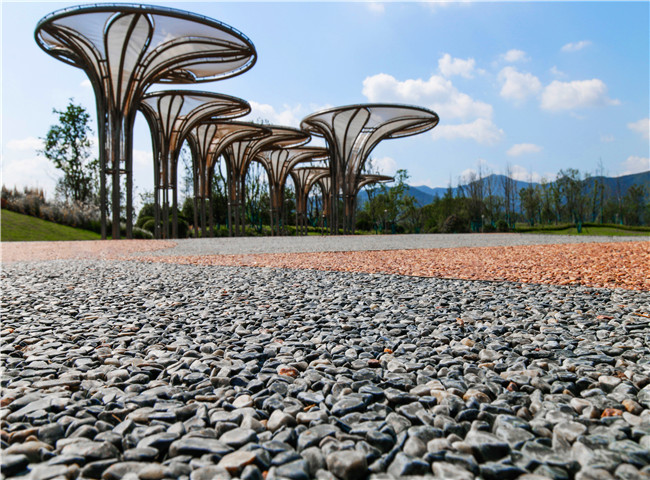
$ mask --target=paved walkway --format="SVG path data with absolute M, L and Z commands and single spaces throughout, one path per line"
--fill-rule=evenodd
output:
M 550 235 L 496 233 L 494 234 L 435 234 L 401 235 L 318 236 L 296 237 L 251 237 L 194 239 L 174 240 L 177 246 L 145 254 L 168 256 L 248 254 L 263 253 L 326 252 L 350 251 L 389 250 L 502 246 L 563 244 L 643 241 L 650 240 L 650 237 L 638 236 L 623 237 Z

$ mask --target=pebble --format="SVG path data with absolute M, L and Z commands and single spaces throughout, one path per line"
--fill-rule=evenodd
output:
M 366 456 L 360 452 L 347 450 L 330 453 L 326 459 L 327 469 L 339 478 L 343 480 L 352 480 L 360 478 L 364 478 L 367 474 L 367 468 L 368 468 Z
M 241 478 L 345 479 L 420 476 L 463 480 L 475 478 L 505 480 L 641 478 L 650 471 L 650 350 L 648 343 L 650 293 L 623 290 L 326 272 L 75 260 L 3 264 L 2 343 L 0 419 L 3 476 L 27 475 L 38 480 L 69 477 L 135 480 Z

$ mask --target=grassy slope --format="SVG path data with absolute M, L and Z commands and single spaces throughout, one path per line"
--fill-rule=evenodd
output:
M 94 240 L 101 239 L 100 235 L 94 232 L 75 228 L 43 220 L 32 216 L 24 215 L 4 209 L 1 212 L 1 221 L 0 240 L 4 242 L 7 241 L 42 241 L 65 240 Z
M 584 235 L 607 236 L 650 236 L 650 231 L 640 231 L 618 228 L 610 226 L 583 226 L 582 233 L 579 234 L 576 227 L 571 227 L 561 228 L 556 230 L 552 229 L 541 229 L 537 230 L 533 229 L 529 230 L 521 230 L 521 233 L 551 234 L 554 235 Z

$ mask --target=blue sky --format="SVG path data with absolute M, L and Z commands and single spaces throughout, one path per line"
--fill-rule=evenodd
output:
M 440 115 L 439 127 L 418 136 L 382 142 L 371 155 L 382 173 L 391 174 L 398 168 L 407 168 L 413 185 L 445 186 L 480 168 L 485 172 L 502 173 L 509 167 L 517 179 L 552 179 L 559 169 L 571 167 L 594 174 L 601 162 L 605 174 L 612 176 L 649 170 L 650 2 L 465 2 L 459 3 L 237 2 L 153 2 L 213 17 L 242 31 L 255 43 L 259 58 L 254 68 L 239 77 L 189 88 L 219 92 L 244 98 L 253 105 L 252 119 L 263 117 L 274 123 L 297 126 L 303 117 L 321 108 L 365 102 L 395 102 L 426 106 Z M 76 4 L 53 2 L 6 2 L 2 2 L 2 173 L 5 186 L 40 186 L 52 195 L 58 172 L 35 152 L 50 126 L 56 121 L 52 108 L 64 109 L 70 96 L 86 107 L 94 119 L 94 96 L 84 73 L 43 53 L 33 39 L 33 29 L 40 18 L 52 11 Z M 135 128 L 135 184 L 139 193 L 152 190 L 151 141 L 146 123 L 140 114 Z M 148 91 L 162 89 L 154 84 Z

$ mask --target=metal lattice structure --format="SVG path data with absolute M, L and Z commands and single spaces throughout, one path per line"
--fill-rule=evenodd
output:
M 273 235 L 281 235 L 282 225 L 287 225 L 287 215 L 286 206 L 284 202 L 284 189 L 287 178 L 296 165 L 306 162 L 317 160 L 323 160 L 328 157 L 329 153 L 324 147 L 302 147 L 301 148 L 283 149 L 273 149 L 262 151 L 257 157 L 258 161 L 263 165 L 267 173 L 269 179 L 270 209 L 271 229 Z M 296 198 L 297 196 L 297 185 L 293 184 L 296 188 Z
M 307 235 L 307 211 L 309 194 L 314 184 L 325 177 L 328 177 L 330 173 L 329 168 L 317 167 L 309 167 L 305 168 L 294 168 L 289 172 L 294 182 L 296 198 L 296 222 L 297 234 L 302 235 Z M 325 198 L 323 198 L 323 218 L 325 213 Z
M 261 125 L 243 122 L 219 122 L 211 121 L 200 123 L 193 128 L 187 137 L 188 143 L 192 152 L 193 164 L 194 192 L 194 224 L 196 229 L 199 224 L 199 215 L 202 233 L 204 237 L 212 235 L 213 229 L 212 181 L 214 177 L 215 166 L 224 149 L 232 142 L 247 140 L 257 140 L 271 135 L 271 130 Z M 206 202 L 208 206 L 207 216 L 208 220 L 206 223 Z M 228 218 L 230 218 L 230 202 L 229 204 Z
M 155 238 L 169 238 L 169 191 L 172 195 L 172 227 L 171 238 L 178 238 L 177 166 L 179 154 L 186 137 L 199 122 L 207 120 L 222 120 L 240 117 L 250 112 L 250 105 L 244 100 L 234 97 L 207 92 L 171 90 L 145 94 L 142 99 L 139 108 L 147 120 L 151 131 L 154 160 L 154 194 L 155 216 Z
M 229 205 L 229 234 L 237 236 L 245 234 L 245 190 L 246 173 L 251 162 L 256 160 L 258 153 L 269 148 L 293 148 L 301 146 L 308 142 L 311 138 L 309 134 L 303 131 L 288 127 L 273 125 L 263 125 L 272 132 L 270 136 L 257 139 L 239 140 L 231 142 L 224 148 L 222 153 L 226 162 L 228 177 L 229 193 L 228 197 Z
M 334 233 L 338 233 L 339 223 L 338 207 L 341 194 L 344 205 L 342 229 L 344 234 L 354 233 L 354 207 L 356 203 L 356 186 L 367 158 L 378 143 L 385 139 L 400 138 L 424 132 L 433 128 L 438 124 L 439 118 L 435 112 L 421 107 L 391 104 L 359 104 L 333 108 L 318 112 L 308 116 L 301 121 L 301 128 L 315 135 L 324 137 L 330 150 L 331 212 L 330 224 Z
M 126 238 L 132 237 L 132 144 L 133 126 L 138 105 L 147 88 L 154 83 L 192 83 L 213 81 L 238 75 L 252 68 L 257 57 L 254 45 L 244 34 L 225 24 L 209 18 L 180 10 L 151 6 L 107 3 L 68 8 L 53 12 L 39 21 L 35 31 L 36 42 L 45 52 L 70 65 L 83 69 L 88 76 L 96 95 L 100 160 L 100 195 L 102 222 L 102 237 L 106 238 L 106 221 L 107 199 L 106 176 L 112 177 L 111 207 L 112 211 L 112 235 L 115 240 L 120 237 L 120 174 L 126 175 Z

